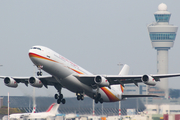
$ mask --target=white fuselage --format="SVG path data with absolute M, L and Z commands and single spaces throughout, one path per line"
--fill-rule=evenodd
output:
M 22 118 L 27 119 L 40 118 L 44 118 L 44 119 L 48 117 L 54 117 L 56 114 L 45 112 L 42 112 L 38 113 L 26 113 L 18 114 L 14 114 L 10 115 L 10 119 L 19 119 L 21 118 L 24 119 Z
M 59 104 L 57 104 L 53 103 L 48 109 L 46 112 L 44 112 L 34 113 L 34 109 L 32 113 L 22 113 L 12 114 L 10 115 L 10 119 L 27 119 L 25 120 L 29 119 L 33 119 L 38 118 L 45 119 L 49 117 L 55 117 L 59 107 Z
M 33 63 L 37 66 L 41 66 L 43 70 L 55 77 L 58 83 L 59 83 L 65 88 L 71 91 L 76 93 L 79 92 L 84 93 L 90 97 L 93 98 L 93 94 L 97 93 L 96 92 L 96 89 L 93 89 L 92 87 L 85 84 L 79 81 L 74 75 L 83 74 L 87 75 L 91 75 L 93 74 L 89 72 L 72 62 L 59 54 L 46 47 L 40 46 L 33 46 L 32 49 L 29 50 L 29 56 Z M 120 85 L 113 85 L 112 84 L 111 89 L 107 87 L 101 87 L 99 90 L 99 94 L 100 92 L 102 99 L 103 97 L 104 102 L 112 102 L 121 100 L 122 91 L 120 91 Z

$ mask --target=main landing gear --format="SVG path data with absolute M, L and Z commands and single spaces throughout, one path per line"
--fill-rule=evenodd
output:
M 56 100 L 57 98 L 57 103 L 60 104 L 60 103 L 65 104 L 66 102 L 67 101 L 63 98 L 63 94 L 61 94 L 61 92 L 62 86 L 58 85 L 54 85 L 54 86 L 58 91 L 59 94 L 55 94 L 54 97 Z
M 95 94 L 94 93 L 93 100 L 94 98 L 96 105 L 99 101 L 102 105 L 103 102 L 103 98 L 101 98 L 101 94 L 99 93 Z
M 60 104 L 60 103 L 65 104 L 66 100 L 65 102 L 65 99 L 63 99 L 63 94 L 57 95 L 59 94 L 55 94 L 54 98 L 55 97 L 56 100 L 57 98 L 57 103 Z
M 82 93 L 76 93 L 77 98 L 78 102 L 80 100 L 84 100 L 84 94 Z
M 93 95 L 93 100 L 94 98 L 96 105 L 99 101 L 102 105 L 103 101 L 103 98 L 101 98 L 101 94 L 99 92 L 99 86 L 97 86 L 97 89 L 96 94 Z

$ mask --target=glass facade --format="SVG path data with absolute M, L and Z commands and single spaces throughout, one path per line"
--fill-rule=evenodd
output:
M 164 94 L 164 91 L 149 91 L 150 94 Z
M 166 33 L 162 33 L 158 32 L 159 33 L 150 33 L 150 39 L 153 40 L 175 40 L 176 34 L 175 32 Z
M 155 14 L 154 17 L 155 15 L 156 22 L 169 22 L 170 16 L 170 14 Z

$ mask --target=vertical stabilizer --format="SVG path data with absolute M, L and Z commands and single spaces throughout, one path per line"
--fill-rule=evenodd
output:
M 36 105 L 34 105 L 33 108 L 32 113 L 36 113 Z
M 123 68 L 121 70 L 118 75 L 128 75 L 129 71 L 129 67 L 130 68 L 127 64 L 124 64 Z M 113 86 L 116 90 L 121 92 L 122 94 L 124 91 L 124 89 L 122 85 L 121 84 L 119 85 L 112 85 L 112 88 Z
M 49 112 L 55 114 L 57 111 L 59 107 L 59 104 L 55 103 L 53 103 L 47 110 L 46 112 Z
M 124 65 L 120 72 L 119 71 L 119 75 L 128 75 L 129 71 L 129 66 L 126 64 L 124 64 Z

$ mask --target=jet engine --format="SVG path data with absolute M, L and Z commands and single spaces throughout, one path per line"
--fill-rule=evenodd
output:
M 94 79 L 94 82 L 100 87 L 108 87 L 110 85 L 107 79 L 103 77 L 98 75 L 98 77 L 97 75 Z
M 15 88 L 19 85 L 18 84 L 14 79 L 10 77 L 6 77 L 4 80 L 4 82 L 6 86 Z
M 154 78 L 148 75 L 143 75 L 143 77 L 141 79 L 144 83 L 151 86 L 155 86 L 156 84 L 156 82 Z
M 41 81 L 42 80 L 37 79 L 39 78 L 34 77 L 30 77 L 29 80 L 30 85 L 34 87 L 41 88 L 43 85 Z

